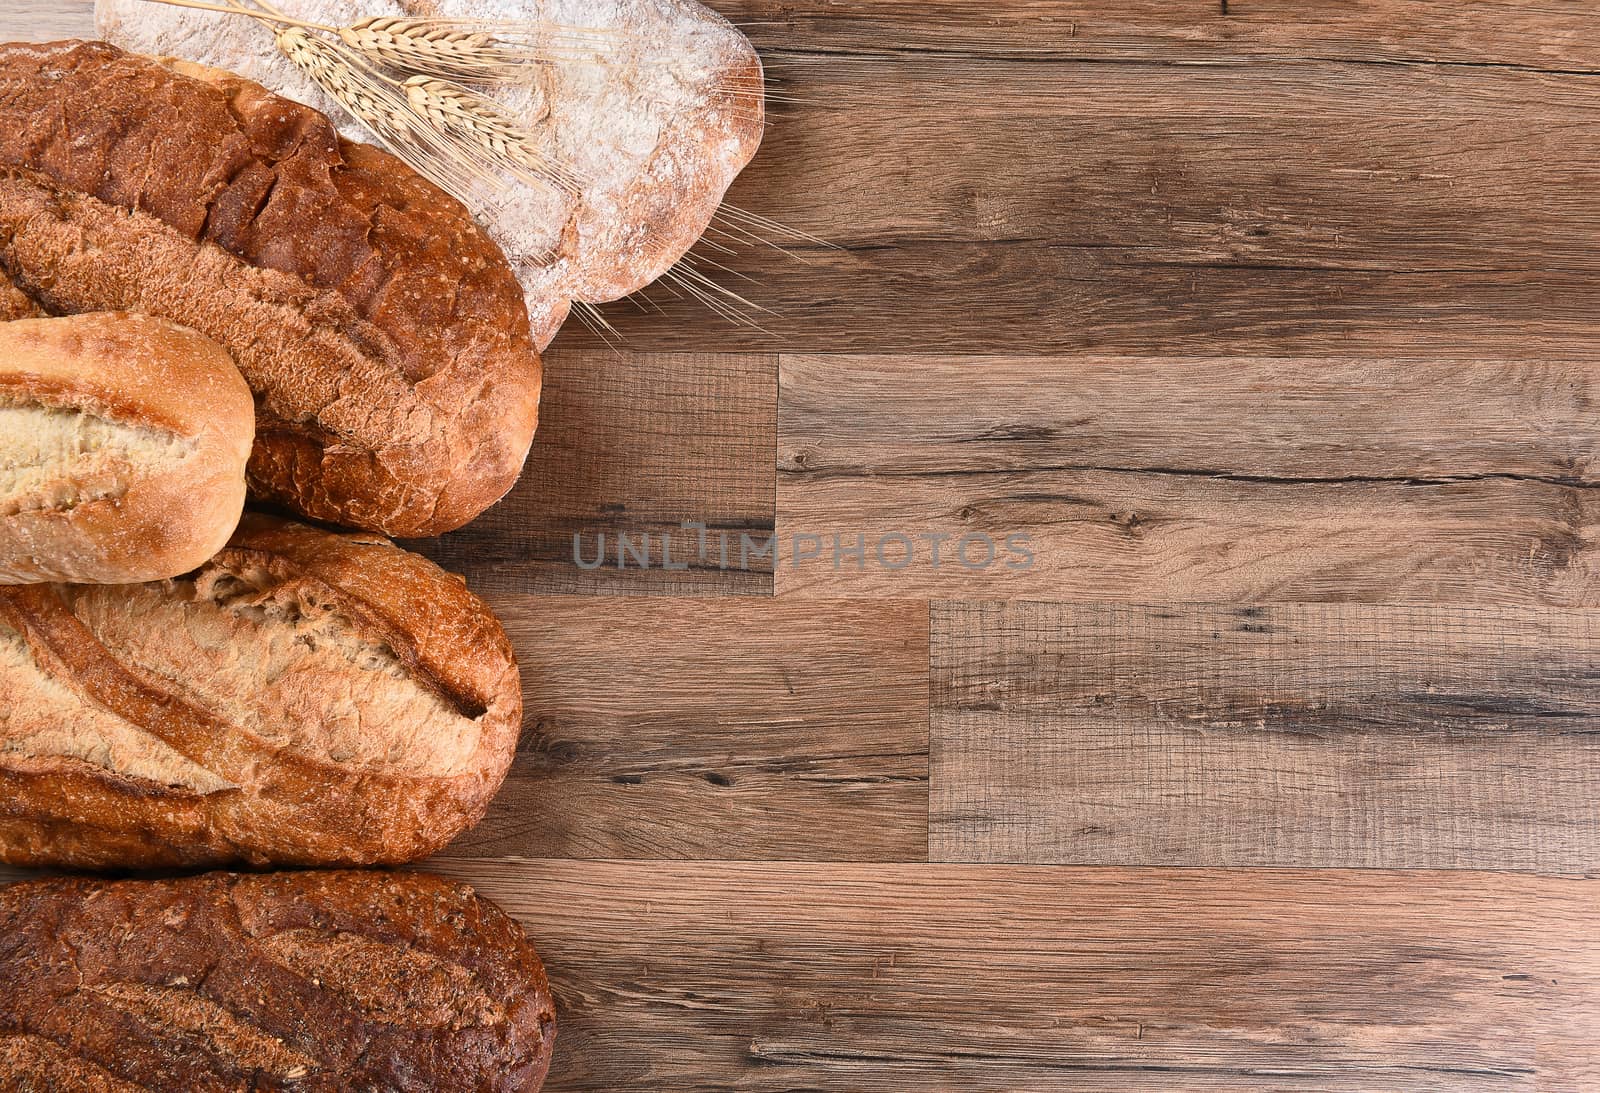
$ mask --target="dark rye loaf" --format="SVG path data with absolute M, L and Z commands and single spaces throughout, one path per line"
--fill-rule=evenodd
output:
M 490 611 L 459 579 L 373 535 L 333 533 L 249 513 L 227 546 L 200 570 L 177 579 L 131 585 L 36 585 L 0 589 L 0 861 L 20 865 L 113 869 L 217 866 L 225 863 L 335 865 L 406 862 L 431 853 L 480 819 L 509 768 L 520 729 L 521 693 L 511 644 Z
M 407 537 L 433 535 L 462 525 L 498 499 L 515 482 L 535 429 L 540 373 L 520 287 L 503 255 L 460 204 L 383 151 L 342 140 L 325 116 L 230 74 L 176 62 L 170 66 L 99 42 L 0 45 L 0 267 L 21 290 L 52 314 L 122 310 L 156 314 L 199 330 L 228 348 L 257 397 L 258 439 L 249 465 L 252 492 L 316 518 Z M 20 310 L 14 294 L 0 291 L 0 313 Z
M 422 874 L 328 872 L 263 875 L 210 874 L 178 880 L 112 882 L 65 878 L 20 883 L 0 890 L 0 1093 L 232 1093 L 243 1089 L 339 1093 L 367 1090 L 394 1093 L 531 1093 L 543 1083 L 555 1036 L 553 1006 L 539 959 L 514 921 L 464 886 Z

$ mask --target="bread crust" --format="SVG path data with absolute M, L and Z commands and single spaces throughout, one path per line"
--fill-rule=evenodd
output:
M 227 347 L 256 395 L 258 438 L 250 464 L 251 492 L 315 518 L 400 535 L 427 536 L 459 527 L 503 495 L 518 475 L 536 424 L 540 371 L 519 286 L 503 255 L 460 204 L 384 152 L 341 140 L 326 117 L 229 74 L 192 68 L 185 73 L 102 42 L 0 46 L 0 269 L 50 313 L 132 309 L 189 324 Z
M 24 882 L 0 890 L 0 1090 L 161 1090 L 291 1089 L 315 1093 L 369 1089 L 438 1093 L 531 1093 L 541 1087 L 555 1039 L 553 1005 L 541 962 L 515 922 L 465 886 L 419 873 L 311 872 L 259 876 L 215 873 L 175 880 L 115 881 L 63 878 Z
M 346 865 L 407 862 L 435 851 L 481 818 L 510 765 L 520 729 L 521 693 L 514 655 L 500 624 L 459 579 L 373 535 L 331 533 L 260 514 L 247 514 L 228 546 L 200 571 L 182 580 L 116 587 L 41 585 L 0 589 L 0 625 L 27 647 L 20 664 L 0 673 L 0 860 L 16 865 L 138 870 L 227 864 Z M 79 738 L 37 737 L 39 724 L 68 726 Z M 85 744 L 87 718 L 112 743 Z M 410 700 L 385 705 L 396 691 Z
M 254 407 L 250 390 L 223 347 L 199 334 L 161 319 L 121 312 L 0 322 L 0 406 L 68 412 L 68 421 L 89 420 L 171 439 L 157 457 L 117 459 L 109 482 L 79 482 L 70 456 L 46 469 L 43 491 L 66 498 L 56 503 L 23 505 L 0 514 L 0 583 L 63 581 L 122 583 L 165 579 L 197 567 L 223 546 L 239 521 L 245 499 L 245 468 L 254 438 Z

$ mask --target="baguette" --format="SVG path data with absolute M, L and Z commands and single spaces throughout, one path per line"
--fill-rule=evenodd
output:
M 25 882 L 0 890 L 0 1091 L 175 1091 L 292 1090 L 318 1093 L 381 1090 L 403 1093 L 531 1093 L 542 1084 L 555 1038 L 553 1005 L 539 958 L 514 921 L 464 886 L 419 873 L 315 872 L 251 876 L 216 873 L 176 880 L 113 882 L 65 878 Z
M 212 340 L 163 320 L 131 314 L 104 313 L 0 323 L 0 584 L 64 580 L 97 583 L 143 582 L 171 577 L 199 566 L 224 545 L 240 519 L 245 497 L 245 468 L 254 436 L 252 394 L 225 351 Z
M 315 518 L 398 535 L 426 536 L 462 526 L 507 491 L 520 470 L 534 432 L 540 373 L 520 288 L 504 256 L 461 205 L 382 150 L 342 141 L 325 116 L 230 75 L 189 66 L 184 72 L 102 43 L 68 42 L 42 46 L 0 45 L 0 270 L 50 314 L 126 309 L 164 317 L 201 331 L 227 348 L 257 397 L 257 440 L 248 469 L 252 493 Z
M 341 535 L 249 513 L 228 545 L 198 571 L 179 579 L 135 585 L 32 585 L 0 589 L 0 860 L 16 865 L 128 869 L 213 866 L 224 863 L 334 865 L 404 862 L 432 853 L 481 817 L 513 758 L 522 713 L 518 674 L 508 640 L 486 605 L 433 563 L 371 536 Z

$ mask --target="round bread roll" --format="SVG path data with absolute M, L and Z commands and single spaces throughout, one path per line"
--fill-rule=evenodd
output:
M 245 472 L 255 433 L 252 393 L 227 352 L 207 337 L 163 319 L 116 312 L 0 322 L 0 583 L 21 584 L 56 581 L 105 584 L 142 582 L 173 577 L 200 566 L 226 543 L 240 519 L 245 496 Z

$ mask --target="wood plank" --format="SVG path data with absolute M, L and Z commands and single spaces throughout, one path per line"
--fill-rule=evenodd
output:
M 1123 0 L 1111 5 L 1090 0 L 1017 0 L 977 6 L 962 0 L 875 0 L 871 3 L 843 4 L 821 0 L 713 0 L 712 5 L 737 21 L 763 46 L 821 52 L 946 52 L 1185 62 L 1270 58 L 1324 58 L 1371 62 L 1516 65 L 1549 70 L 1600 70 L 1600 41 L 1592 5 L 1583 0 L 1560 0 L 1530 4 L 1516 0 L 1482 0 L 1466 6 L 1452 0 L 1358 0 L 1336 4 L 1307 4 L 1292 0 Z
M 926 603 L 783 603 L 762 599 L 497 597 L 492 603 L 513 638 L 523 670 L 527 731 L 510 776 L 483 823 L 450 850 L 459 855 L 603 858 L 804 858 L 818 860 L 926 860 L 927 852 L 928 641 Z
M 730 192 L 729 202 L 838 244 L 836 252 L 779 236 L 803 261 L 715 233 L 697 252 L 751 281 L 709 270 L 774 315 L 753 316 L 772 334 L 710 318 L 700 304 L 661 285 L 646 293 L 666 314 L 612 306 L 606 314 L 642 347 L 792 351 L 1103 352 L 1191 355 L 1485 354 L 1534 358 L 1592 345 L 1600 329 L 1592 300 L 1600 275 L 1600 208 L 1586 196 L 1600 183 L 1600 84 L 1590 75 L 1272 60 L 1223 65 L 1069 62 L 915 55 L 889 58 L 815 58 L 785 70 L 784 94 L 764 149 Z M 743 230 L 725 216 L 718 231 Z
M 406 543 L 467 578 L 479 592 L 761 593 L 771 590 L 770 562 L 736 551 L 741 534 L 764 543 L 773 529 L 776 357 L 552 351 L 547 357 L 540 426 L 522 478 L 506 498 L 467 527 L 436 539 Z M 717 546 L 725 534 L 736 547 L 725 566 Z M 702 532 L 686 524 L 703 525 L 707 550 L 701 554 Z
M 784 356 L 781 371 L 778 590 L 783 593 L 1097 600 L 1471 602 L 1578 605 L 1600 603 L 1595 460 L 1600 448 L 1600 365 L 1592 361 L 1210 360 Z M 883 562 L 835 564 L 834 538 L 886 545 Z M 1003 545 L 1013 535 L 1025 535 L 1033 563 Z M 953 547 L 970 535 L 969 566 L 953 563 Z M 940 565 L 933 564 L 932 535 L 949 536 Z M 995 544 L 995 562 L 978 569 L 987 554 L 982 536 Z
M 1234 867 L 1268 865 L 1581 871 L 1600 870 L 1600 827 L 1593 816 L 1600 785 L 1600 617 L 1589 611 L 1311 606 L 1157 608 L 1026 603 L 938 604 L 933 615 L 931 854 L 935 860 Z
M 95 38 L 92 0 L 7 0 L 0 14 L 0 41 L 15 40 L 41 42 L 70 38 Z
M 872 4 L 844 5 L 817 0 L 713 0 L 711 5 L 739 23 L 763 49 L 826 53 L 944 51 L 979 54 L 1018 52 L 1037 57 L 1186 61 L 1269 58 L 1319 58 L 1374 62 L 1515 65 L 1559 72 L 1600 70 L 1600 37 L 1595 34 L 1593 9 L 1582 0 L 1559 0 L 1534 6 L 1515 0 L 1481 0 L 1467 8 L 1451 0 L 1376 0 L 1312 7 L 1289 0 L 1204 0 L 1126 0 L 1110 6 L 1090 0 L 1023 0 L 977 8 L 963 0 L 874 0 Z M 10 0 L 0 15 L 0 38 L 38 40 L 93 34 L 93 0 Z
M 1563 145 L 1561 133 L 1593 130 L 1597 92 L 1592 78 L 1505 71 L 1485 80 L 1427 69 L 1267 63 L 1228 66 L 1041 63 L 990 64 L 934 58 L 843 60 L 806 80 L 827 97 L 781 114 L 744 184 L 776 175 L 782 165 L 805 171 L 779 192 L 808 228 L 839 217 L 841 196 L 852 203 L 841 245 L 1008 242 L 1154 251 L 1149 260 L 1384 272 L 1487 272 L 1534 264 L 1593 271 L 1600 265 L 1591 238 L 1566 229 L 1595 220 L 1578 198 L 1597 168 L 1589 155 Z M 1541 212 L 1533 207 L 1553 192 L 1571 199 Z M 961 143 L 941 142 L 941 130 L 960 131 Z
M 1013 1091 L 1273 1090 L 1278 1093 L 1575 1091 L 1596 1088 L 1592 1033 L 1600 1019 L 1600 945 L 1594 929 L 1594 879 L 1459 873 L 1170 871 L 950 866 L 669 863 L 437 862 L 519 916 L 548 961 L 560 1020 L 550 1092 L 643 1090 Z

